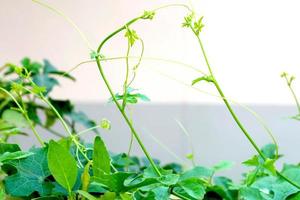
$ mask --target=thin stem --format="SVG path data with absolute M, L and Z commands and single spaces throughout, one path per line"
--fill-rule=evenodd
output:
M 128 45 L 126 53 L 126 67 L 125 80 L 123 86 L 123 94 L 122 109 L 124 110 L 126 106 L 127 89 L 128 78 L 129 74 L 129 61 L 128 57 L 130 52 L 130 42 L 128 38 Z
M 141 46 L 142 50 L 141 48 L 141 53 L 138 59 L 138 63 L 134 66 L 133 71 L 133 76 L 131 80 L 128 84 L 129 87 L 131 84 L 132 84 L 136 77 L 137 71 L 138 68 L 141 63 L 142 59 L 143 59 L 144 51 L 144 43 L 142 39 L 139 39 L 140 43 L 141 41 Z M 130 59 L 129 55 L 126 59 Z
M 171 80 L 181 84 L 194 90 L 198 92 L 203 93 L 210 96 L 215 97 L 219 99 L 227 99 L 227 101 L 232 103 L 243 108 L 244 109 L 254 116 L 255 118 L 262 127 L 267 133 L 270 137 L 272 141 L 275 146 L 276 150 L 276 157 L 278 157 L 278 145 L 275 138 L 272 133 L 272 132 L 265 122 L 264 121 L 262 117 L 252 109 L 251 108 L 232 99 L 230 99 L 226 97 L 222 97 L 219 95 L 213 94 L 213 93 L 202 90 L 193 86 L 189 83 L 186 83 L 167 74 L 158 70 L 150 69 L 153 71 Z
M 41 92 L 40 95 L 40 96 L 43 101 L 52 109 L 61 122 L 63 126 L 69 135 L 73 142 L 77 147 L 77 148 L 87 161 L 90 161 L 86 154 L 83 152 L 80 145 L 72 133 L 69 127 L 66 123 L 65 121 L 57 110 Z
M 44 2 L 42 2 L 38 0 L 31 0 L 34 2 L 41 5 L 42 6 L 50 10 L 64 18 L 79 34 L 82 39 L 85 43 L 87 47 L 91 50 L 93 50 L 93 49 L 89 41 L 85 35 L 75 23 L 71 18 L 64 14 L 64 12 Z
M 65 136 L 54 130 L 49 128 L 44 125 L 39 123 L 38 125 L 42 128 L 54 135 L 59 137 L 64 138 Z
M 133 146 L 134 136 L 132 132 L 131 132 L 129 145 L 127 155 L 129 157 L 131 153 L 132 147 Z M 130 120 L 131 124 L 133 124 L 132 113 L 132 111 L 130 107 L 128 107 L 128 108 L 130 115 Z
M 15 98 L 10 92 L 3 88 L 0 88 L 0 90 L 7 94 L 16 104 L 17 106 L 20 110 L 30 127 L 34 134 L 37 139 L 42 146 L 44 146 L 44 143 L 40 136 L 36 130 L 32 122 L 28 116 L 26 110 L 24 110 L 24 109 L 18 102 Z
M 186 136 L 187 137 L 190 144 L 190 146 L 192 153 L 193 156 L 191 160 L 194 167 L 196 165 L 195 162 L 195 157 L 194 159 L 195 153 L 195 152 L 193 144 L 192 139 L 189 133 L 182 123 L 177 119 L 175 119 L 176 122 L 181 129 L 182 131 Z
M 300 114 L 300 104 L 296 95 L 292 87 L 292 80 L 289 81 L 287 76 L 284 76 L 285 79 L 287 83 L 288 87 L 291 92 L 296 104 L 298 110 L 298 114 Z
M 184 63 L 176 60 L 167 59 L 155 57 L 143 57 L 143 60 L 147 60 L 160 61 L 168 63 L 176 64 L 180 66 L 186 67 L 191 69 L 204 75 L 206 75 L 206 73 L 200 70 L 189 64 Z M 76 65 L 68 70 L 61 76 L 63 76 L 70 73 L 79 67 L 84 64 L 91 63 L 93 63 L 97 61 L 95 60 L 87 60 L 82 62 L 81 62 Z M 126 59 L 126 57 L 124 56 L 117 56 L 117 57 L 99 58 L 100 61 L 108 61 Z M 127 58 L 132 59 L 140 59 L 140 56 L 130 56 Z
M 252 145 L 260 156 L 265 160 L 267 159 L 266 157 L 259 148 L 258 146 L 247 131 L 239 120 L 237 116 L 233 110 L 231 106 L 225 97 L 225 96 L 218 83 L 214 76 L 210 66 L 205 52 L 204 47 L 199 36 L 199 35 L 196 34 L 197 37 L 200 45 L 201 46 L 201 50 L 206 62 L 207 66 L 214 81 L 213 82 L 215 86 L 223 100 L 226 106 L 236 123 L 242 131 L 248 140 Z M 278 171 L 276 169 L 276 174 L 292 185 L 300 189 L 300 186 L 296 183 L 291 180 L 287 177 L 282 174 Z
M 102 78 L 112 98 L 118 109 L 122 115 L 130 129 L 132 133 L 135 137 L 145 155 L 149 161 L 154 170 L 157 174 L 157 175 L 161 176 L 161 174 L 157 167 L 156 166 L 153 160 L 149 154 L 139 136 L 135 130 L 125 112 L 122 108 L 118 101 L 116 99 L 109 83 L 103 71 L 102 67 L 97 57 L 97 65 Z
M 296 103 L 298 111 L 298 114 L 300 114 L 300 105 L 297 97 L 294 91 L 290 85 L 289 87 L 291 92 Z
M 86 133 L 96 129 L 101 128 L 101 125 L 97 125 L 92 127 L 91 127 L 87 129 L 83 130 L 76 134 L 76 136 L 80 136 Z
M 98 55 L 96 58 L 96 62 L 101 76 L 113 100 L 123 117 L 124 118 L 132 133 L 135 137 L 142 150 L 149 161 L 152 167 L 158 176 L 161 176 L 161 174 L 145 147 L 143 143 L 133 126 L 125 112 L 115 97 L 114 93 L 106 77 L 100 62 L 99 57 Z M 97 54 L 100 55 L 100 52 L 105 43 L 111 38 L 115 35 L 122 31 L 131 24 L 142 18 L 140 17 L 138 17 L 131 20 L 121 27 L 106 37 L 100 44 L 97 50 Z
M 182 159 L 178 156 L 177 157 L 176 153 L 171 150 L 162 142 L 152 134 L 148 131 L 144 130 L 145 133 L 150 136 L 151 139 L 160 146 L 168 153 L 177 160 L 181 163 L 183 163 L 187 164 L 187 162 Z
M 156 11 L 170 7 L 183 7 L 187 9 L 188 11 L 192 12 L 192 10 L 188 5 L 184 4 L 169 4 L 165 5 L 158 7 L 152 11 Z

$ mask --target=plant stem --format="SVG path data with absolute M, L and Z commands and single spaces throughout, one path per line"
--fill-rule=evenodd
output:
M 64 138 L 65 136 L 54 130 L 46 127 L 46 126 L 40 123 L 38 125 L 47 131 L 54 135 L 59 137 Z
M 105 75 L 102 67 L 100 61 L 99 56 L 96 57 L 96 62 L 101 76 L 113 100 L 115 104 L 125 120 L 131 131 L 141 148 L 151 165 L 153 169 L 159 177 L 161 174 L 145 147 L 142 141 L 136 131 L 125 112 L 126 111 L 122 109 L 122 107 L 116 99 L 113 91 Z M 100 55 L 100 52 L 105 43 L 111 38 L 115 35 L 122 31 L 131 24 L 139 20 L 142 16 L 133 19 L 128 22 L 123 26 L 118 29 L 106 37 L 100 44 L 97 50 L 97 54 Z
M 126 69 L 125 80 L 123 86 L 123 96 L 122 109 L 125 110 L 126 104 L 127 91 L 127 87 L 129 72 L 129 61 L 128 57 L 130 52 L 130 42 L 128 38 L 128 45 L 126 55 Z
M 156 166 L 153 160 L 149 154 L 139 136 L 135 130 L 132 124 L 124 111 L 119 103 L 116 99 L 109 83 L 106 78 L 99 60 L 96 57 L 97 61 L 97 65 L 102 78 L 112 98 L 118 109 L 122 115 L 125 120 L 131 131 L 141 148 L 145 155 L 149 161 L 154 170 L 157 174 L 159 176 L 161 176 L 161 174 L 157 167 Z
M 213 78 L 213 82 L 216 88 L 223 100 L 226 106 L 236 123 L 244 134 L 248 140 L 252 145 L 260 156 L 265 160 L 267 159 L 266 157 L 259 148 L 258 146 L 247 131 L 242 124 L 237 116 L 229 103 L 226 98 L 216 79 L 215 78 L 211 68 L 206 54 L 204 48 L 203 44 L 199 36 L 193 31 L 198 39 L 201 49 L 203 55 L 211 77 Z M 278 171 L 276 169 L 276 174 L 292 185 L 299 189 L 300 189 L 300 186 L 296 183 L 291 180 L 287 177 L 282 174 Z
M 300 114 L 300 104 L 296 95 L 293 89 L 291 83 L 292 85 L 291 81 L 289 81 L 287 76 L 285 76 L 286 81 L 289 89 L 291 92 L 296 104 L 298 111 L 299 116 Z
M 34 134 L 37 139 L 41 145 L 42 146 L 44 146 L 44 143 L 40 136 L 36 130 L 30 119 L 27 114 L 27 111 L 20 105 L 16 99 L 10 92 L 3 88 L 0 88 L 0 90 L 7 94 L 15 103 L 20 110 L 30 127 Z

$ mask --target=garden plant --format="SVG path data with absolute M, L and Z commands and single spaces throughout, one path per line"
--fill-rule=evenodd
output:
M 130 20 L 111 33 L 100 42 L 97 49 L 93 49 L 88 39 L 72 20 L 58 9 L 39 0 L 33 0 L 32 2 L 59 15 L 71 25 L 80 35 L 90 50 L 90 60 L 82 62 L 66 72 L 58 70 L 46 59 L 43 63 L 35 62 L 26 57 L 19 64 L 7 63 L 0 68 L 1 75 L 0 86 L 0 165 L 1 169 L 0 184 L 0 199 L 34 199 L 105 200 L 165 200 L 172 199 L 195 200 L 201 199 L 210 200 L 224 199 L 229 200 L 300 200 L 300 166 L 296 164 L 285 164 L 280 170 L 275 167 L 276 161 L 281 157 L 276 140 L 259 115 L 246 106 L 245 108 L 252 113 L 270 136 L 272 143 L 259 147 L 242 123 L 232 107 L 233 102 L 225 96 L 209 62 L 201 37 L 204 26 L 203 17 L 196 14 L 187 4 L 172 4 L 145 11 L 138 16 Z M 146 20 L 152 20 L 162 10 L 176 7 L 186 11 L 186 16 L 178 24 L 191 33 L 199 47 L 199 56 L 205 60 L 206 67 L 202 69 L 192 68 L 197 72 L 189 87 L 199 84 L 209 84 L 213 85 L 234 121 L 256 152 L 251 158 L 246 159 L 242 164 L 248 166 L 250 170 L 241 176 L 241 182 L 234 182 L 228 177 L 216 176 L 216 172 L 232 167 L 232 163 L 228 161 L 222 161 L 211 167 L 199 166 L 193 160 L 194 152 L 187 156 L 193 163 L 192 167 L 188 167 L 181 163 L 173 163 L 161 165 L 159 161 L 151 157 L 139 134 L 136 130 L 131 117 L 128 113 L 128 106 L 143 101 L 149 101 L 148 97 L 132 87 L 144 56 L 144 42 L 133 27 L 134 23 L 141 23 Z M 52 88 L 59 84 L 57 77 L 76 80 L 70 73 L 86 63 L 95 63 L 100 73 L 99 78 L 103 81 L 111 97 L 108 101 L 114 104 L 128 126 L 131 139 L 128 152 L 117 154 L 111 153 L 105 144 L 98 129 L 110 129 L 111 123 L 106 119 L 96 122 L 90 119 L 83 112 L 76 110 L 75 106 L 68 100 L 55 99 L 51 97 Z M 126 72 L 120 81 L 123 91 L 116 94 L 105 74 L 103 63 L 120 59 L 125 60 L 125 66 Z M 113 37 L 122 34 L 127 42 L 126 54 L 122 57 L 107 57 L 101 52 Z M 18 144 L 9 143 L 11 137 L 18 135 L 27 135 L 26 131 L 31 131 L 40 145 L 33 147 L 27 151 L 21 150 Z M 293 119 L 298 120 L 300 115 L 300 106 L 292 85 L 294 77 L 284 73 L 282 75 L 295 100 L 299 113 Z M 133 139 L 137 142 L 144 154 L 145 158 L 140 158 L 130 155 Z M 92 143 L 84 140 L 85 134 L 93 130 L 96 135 Z M 131 51 L 134 45 L 142 46 L 140 56 L 132 56 Z M 178 61 L 156 58 L 152 59 L 191 67 Z M 54 123 L 61 123 L 64 128 L 64 134 L 55 130 Z M 54 136 L 52 140 L 44 141 L 42 136 L 46 132 Z M 87 128 L 79 132 L 78 124 Z M 38 127 L 45 129 L 41 135 Z M 132 67 L 130 60 L 137 61 Z M 180 126 L 184 129 L 183 125 L 178 122 Z

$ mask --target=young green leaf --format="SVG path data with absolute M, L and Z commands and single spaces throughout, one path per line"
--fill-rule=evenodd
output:
M 233 162 L 224 160 L 225 161 L 220 161 L 220 162 L 213 166 L 213 170 L 216 171 L 226 170 L 232 168 L 234 164 Z
M 84 168 L 84 170 L 81 176 L 82 188 L 83 191 L 87 191 L 90 183 L 90 176 L 89 171 L 91 163 L 92 162 L 88 162 Z
M 93 173 L 95 177 L 100 178 L 103 174 L 109 174 L 111 173 L 110 166 L 110 157 L 105 145 L 101 137 L 97 136 L 94 141 L 93 161 Z
M 142 17 L 140 18 L 145 19 L 153 20 L 151 19 L 153 19 L 155 15 L 155 11 L 147 11 L 145 10 Z
M 68 150 L 57 143 L 55 141 L 51 140 L 49 144 L 48 155 L 48 163 L 49 169 L 51 173 L 57 182 L 66 189 L 69 193 L 70 194 L 75 183 L 77 178 L 77 175 L 78 171 L 76 161 Z
M 139 39 L 139 38 L 135 30 L 131 29 L 128 27 L 126 29 L 125 37 L 127 37 L 129 42 L 130 46 L 134 46 L 132 45 L 136 42 L 135 41 Z

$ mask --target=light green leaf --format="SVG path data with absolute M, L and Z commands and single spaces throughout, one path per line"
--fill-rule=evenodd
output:
M 15 160 L 25 158 L 34 154 L 31 152 L 26 152 L 18 151 L 16 152 L 5 152 L 5 153 L 0 155 L 0 163 L 2 163 L 6 161 L 13 160 Z
M 230 161 L 220 161 L 220 162 L 213 166 L 213 170 L 216 171 L 226 170 L 232 168 L 234 165 L 234 163 Z
M 242 188 L 239 192 L 239 199 L 244 200 L 264 200 L 264 199 L 261 195 L 259 190 L 255 188 L 244 187 L 246 188 Z
M 9 110 L 5 110 L 2 114 L 2 119 L 6 121 L 19 128 L 22 128 L 29 127 L 29 125 L 27 121 L 23 115 L 19 112 L 15 110 L 7 109 Z
M 110 167 L 110 157 L 105 145 L 101 137 L 97 136 L 94 141 L 93 161 L 93 173 L 95 177 L 99 178 L 101 177 L 103 173 L 108 174 L 112 173 L 111 172 Z
M 189 199 L 193 199 L 193 200 L 203 199 L 205 194 L 205 187 L 201 181 L 200 179 L 195 178 L 191 178 L 182 181 L 177 184 L 179 185 L 175 187 L 174 190 L 181 195 L 186 197 Z
M 71 154 L 68 150 L 57 143 L 55 141 L 51 140 L 49 144 L 48 157 L 48 165 L 51 173 L 57 182 L 62 186 L 70 193 L 71 193 L 73 187 L 76 181 L 78 171 L 75 159 L 73 158 Z
M 87 192 L 82 190 L 78 190 L 77 193 L 78 193 L 82 196 L 88 199 L 89 200 L 98 200 L 98 199 Z

